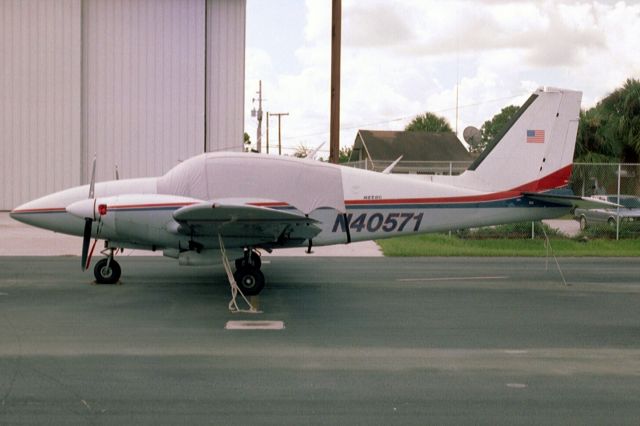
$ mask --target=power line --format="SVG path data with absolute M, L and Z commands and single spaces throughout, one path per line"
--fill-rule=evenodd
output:
M 348 126 L 341 126 L 339 130 L 350 130 L 363 127 L 384 124 L 404 120 L 415 117 L 420 114 L 413 114 L 411 115 L 394 118 L 382 121 L 364 123 Z M 496 98 L 475 103 L 461 105 L 457 108 L 466 108 L 504 100 L 513 99 L 527 94 L 527 92 L 523 92 L 523 93 L 506 97 Z M 319 136 L 329 134 L 328 130 L 319 132 L 302 135 L 283 137 L 283 140 L 289 140 L 298 139 L 315 136 Z M 454 106 L 442 109 L 433 111 L 430 112 L 437 113 L 450 111 L 456 109 Z

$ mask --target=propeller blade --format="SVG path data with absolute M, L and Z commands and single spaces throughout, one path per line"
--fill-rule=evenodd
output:
M 92 167 L 92 172 L 89 191 L 89 197 L 87 198 L 91 199 L 94 198 L 95 180 L 96 161 L 96 157 L 94 156 Z
M 89 218 L 85 219 L 85 224 L 83 237 L 82 254 L 81 258 L 82 268 L 83 272 L 86 268 L 86 264 L 88 253 L 91 237 L 92 224 L 93 220 Z

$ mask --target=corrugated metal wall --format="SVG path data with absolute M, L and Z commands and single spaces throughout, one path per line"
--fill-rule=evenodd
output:
M 207 9 L 207 55 L 206 59 L 207 77 L 207 146 L 207 151 L 215 151 L 232 150 L 241 151 L 243 146 L 244 124 L 238 126 L 236 117 L 243 117 L 244 102 L 245 32 L 246 12 L 245 1 L 229 0 L 208 0 Z
M 116 164 L 123 178 L 160 175 L 179 161 L 205 151 L 238 150 L 242 149 L 243 119 L 245 19 L 246 0 L 2 0 L 0 4 L 0 44 L 2 63 L 0 74 L 0 177 L 0 209 L 10 209 L 26 201 L 60 189 L 86 182 L 92 157 L 97 154 L 97 180 L 113 179 Z
M 80 183 L 80 104 L 81 94 L 79 86 L 81 65 L 80 32 L 81 0 L 41 1 L 3 0 L 0 5 L 0 209 L 9 209 L 38 196 Z
M 181 160 L 203 152 L 204 140 L 204 91 L 205 3 L 200 0 L 140 0 L 128 2 L 106 0 L 85 2 L 83 12 L 83 108 L 84 112 L 83 129 L 86 151 L 84 156 L 85 176 L 95 153 L 98 159 L 97 176 L 102 179 L 114 177 L 114 165 L 118 165 L 121 177 L 132 177 L 160 175 Z

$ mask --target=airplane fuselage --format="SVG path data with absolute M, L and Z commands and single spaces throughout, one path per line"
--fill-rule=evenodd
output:
M 243 153 L 206 153 L 181 162 L 161 177 L 112 181 L 81 186 L 52 194 L 22 205 L 11 212 L 12 217 L 26 223 L 59 232 L 82 236 L 82 269 L 88 268 L 91 258 L 89 247 L 91 237 L 107 241 L 106 258 L 96 263 L 94 270 L 97 282 L 115 283 L 120 275 L 120 268 L 113 258 L 117 248 L 162 250 L 164 255 L 176 258 L 184 265 L 208 265 L 236 254 L 234 279 L 248 294 L 257 294 L 264 286 L 260 257 L 256 249 L 270 250 L 286 247 L 331 245 L 419 233 L 435 232 L 557 217 L 569 211 L 577 203 L 574 199 L 551 191 L 567 186 L 571 172 L 579 116 L 581 93 L 569 90 L 541 88 L 531 95 L 503 131 L 460 176 L 415 176 L 386 174 L 302 159 Z M 230 263 L 222 261 L 229 274 Z
M 555 217 L 566 213 L 566 207 L 530 200 L 518 191 L 482 192 L 452 185 L 460 177 L 383 175 L 374 172 L 341 167 L 345 213 L 326 207 L 320 207 L 309 213 L 309 217 L 317 220 L 322 230 L 313 240 L 313 245 L 318 246 L 379 239 L 408 234 L 435 232 Z M 173 212 L 182 207 L 202 202 L 195 198 L 174 194 L 158 193 L 158 178 L 141 178 L 97 183 L 95 189 L 96 203 L 107 205 L 107 212 L 92 226 L 92 236 L 107 240 L 115 247 L 155 250 L 183 250 L 189 246 L 190 237 L 177 231 L 179 224 L 173 219 Z M 84 185 L 59 192 L 33 201 L 14 210 L 11 214 L 14 218 L 35 226 L 67 234 L 83 236 L 84 220 L 67 211 L 67 206 L 86 199 L 89 187 Z M 256 200 L 252 204 L 302 214 L 299 210 L 285 202 L 274 200 L 265 201 L 253 196 Z M 199 242 L 209 249 L 218 249 L 217 235 L 199 237 Z M 225 245 L 230 248 L 240 248 L 252 244 L 245 239 L 225 238 Z M 283 243 L 282 247 L 299 246 L 306 242 L 293 239 Z

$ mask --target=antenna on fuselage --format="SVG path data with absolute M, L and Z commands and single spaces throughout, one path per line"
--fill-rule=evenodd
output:
M 402 155 L 398 158 L 391 164 L 380 173 L 386 174 L 390 174 L 391 172 L 394 168 L 399 162 L 403 157 L 403 155 Z
M 320 149 L 324 146 L 325 142 L 323 142 L 313 150 L 309 152 L 309 153 L 307 156 L 308 159 L 310 159 L 314 160 Z

